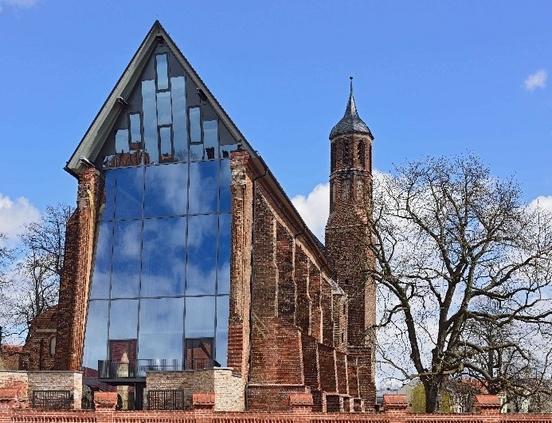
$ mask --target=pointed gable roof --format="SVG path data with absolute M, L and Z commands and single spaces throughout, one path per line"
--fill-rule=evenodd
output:
M 163 41 L 195 85 L 205 94 L 206 98 L 230 133 L 247 151 L 255 155 L 254 151 L 238 128 L 233 122 L 171 38 L 157 19 L 149 31 L 106 100 L 74 152 L 66 163 L 65 170 L 74 175 L 78 174 L 82 158 L 94 163 L 121 113 L 123 112 L 128 98 L 138 82 L 145 67 L 159 42 Z

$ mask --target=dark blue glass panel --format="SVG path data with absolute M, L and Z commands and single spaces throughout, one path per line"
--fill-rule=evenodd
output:
M 217 226 L 218 224 L 216 215 L 205 215 L 203 216 L 190 216 L 188 222 L 188 256 L 186 270 L 186 295 L 215 295 L 216 269 L 216 244 Z
M 93 276 L 91 285 L 90 298 L 95 299 L 101 298 L 105 299 L 109 298 L 109 296 L 112 249 L 113 227 L 113 222 L 104 222 L 99 223 L 99 230 L 96 243 L 96 251 Z
M 110 305 L 110 314 L 109 339 L 114 340 L 125 340 L 137 339 L 138 309 L 138 300 L 113 300 Z
M 217 179 L 218 161 L 210 161 L 208 162 L 200 162 L 190 163 L 190 178 L 189 201 L 189 214 L 217 212 L 217 198 L 218 188 Z
M 183 352 L 183 328 L 184 298 L 164 298 L 162 299 L 142 299 L 140 305 L 139 358 L 145 360 L 152 360 L 156 362 L 163 359 L 168 360 L 181 360 Z
M 129 150 L 129 133 L 128 129 L 120 129 L 116 131 L 115 140 L 115 147 L 116 153 L 121 153 L 130 151 Z
M 134 167 L 130 168 L 118 169 L 113 171 L 116 175 L 117 190 L 116 195 L 116 204 L 115 217 L 118 219 L 137 218 L 141 218 L 142 214 L 142 205 L 144 185 L 144 167 Z
M 147 217 L 156 217 L 182 215 L 186 213 L 187 204 L 188 164 L 176 164 L 153 166 L 146 167 L 144 209 L 144 215 Z
M 144 220 L 141 292 L 141 296 L 171 296 L 182 295 L 184 291 L 186 217 L 179 218 L 149 219 Z
M 114 247 L 113 251 L 111 288 L 111 298 L 128 298 L 137 297 L 139 293 L 140 259 L 141 245 L 141 233 L 142 221 L 118 221 L 115 225 Z
M 229 294 L 230 286 L 230 268 L 231 246 L 231 215 L 219 215 L 219 252 L 217 265 L 218 269 L 217 275 L 218 279 L 218 283 L 217 294 Z
M 220 181 L 220 212 L 231 212 L 231 177 L 230 160 L 222 160 L 220 163 L 221 168 Z
M 228 331 L 229 309 L 229 296 L 217 296 L 216 305 L 217 311 L 216 334 L 216 349 L 215 358 L 219 365 L 223 367 L 227 366 Z
M 88 317 L 86 327 L 84 347 L 83 367 L 92 370 L 87 372 L 89 374 L 96 374 L 98 367 L 98 360 L 107 360 L 107 344 L 108 322 L 108 301 L 103 300 L 89 301 L 88 312 Z
M 103 210 L 100 211 L 100 218 L 103 220 L 110 220 L 114 218 L 115 210 L 116 183 L 117 175 L 117 171 L 108 171 L 105 173 L 104 196 L 104 201 Z
M 186 304 L 185 334 L 186 338 L 195 338 L 214 337 L 215 309 L 215 297 L 211 296 L 206 297 L 186 297 Z

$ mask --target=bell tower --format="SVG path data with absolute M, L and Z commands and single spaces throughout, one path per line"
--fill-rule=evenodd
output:
M 325 240 L 327 255 L 335 279 L 346 293 L 348 298 L 348 320 L 347 325 L 348 351 L 365 369 L 363 380 L 366 390 L 361 396 L 370 401 L 374 395 L 374 359 L 375 339 L 372 328 L 375 323 L 376 295 L 375 284 L 370 278 L 368 270 L 374 266 L 374 260 L 370 248 L 371 237 L 368 225 L 368 219 L 372 211 L 372 149 L 373 135 L 358 113 L 353 92 L 352 78 L 351 77 L 349 97 L 343 118 L 333 128 L 329 136 L 331 145 L 330 192 L 330 213 L 326 227 Z

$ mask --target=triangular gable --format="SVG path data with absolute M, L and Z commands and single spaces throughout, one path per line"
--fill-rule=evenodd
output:
M 110 94 L 76 149 L 67 163 L 65 169 L 72 174 L 77 174 L 81 165 L 81 159 L 85 159 L 91 162 L 96 162 L 109 140 L 113 143 L 114 130 L 128 110 L 128 104 L 131 98 L 141 84 L 141 79 L 157 50 L 161 44 L 177 62 L 193 86 L 197 87 L 206 102 L 210 105 L 223 127 L 235 141 L 255 156 L 254 150 L 250 146 L 243 135 L 232 121 L 193 68 L 158 21 L 156 21 L 148 33 Z

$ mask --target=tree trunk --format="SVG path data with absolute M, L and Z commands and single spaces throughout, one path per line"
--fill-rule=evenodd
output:
M 438 401 L 438 396 L 441 384 L 437 381 L 433 379 L 429 380 L 430 381 L 423 382 L 424 386 L 426 403 L 425 408 L 427 413 L 433 413 L 437 411 Z

